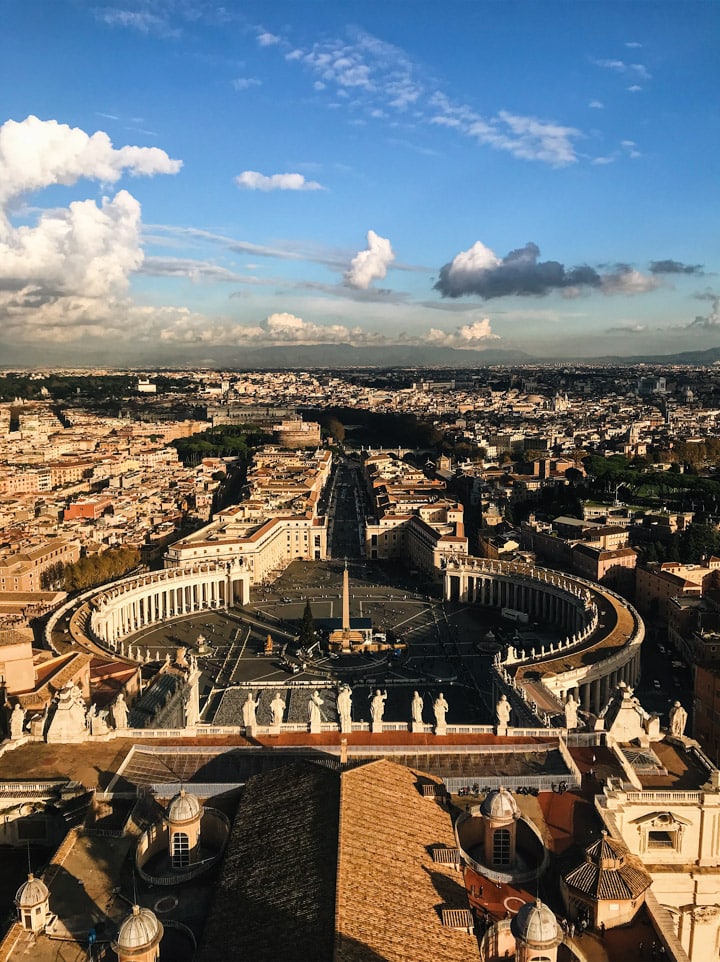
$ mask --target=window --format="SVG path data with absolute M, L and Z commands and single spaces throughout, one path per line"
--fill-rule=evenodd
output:
M 181 868 L 189 865 L 189 840 L 187 834 L 178 832 L 173 835 L 172 844 L 172 862 L 173 868 Z
M 667 831 L 649 831 L 648 836 L 648 849 L 675 848 L 675 834 Z
M 510 831 L 507 829 L 496 829 L 493 835 L 493 861 L 494 865 L 510 865 Z

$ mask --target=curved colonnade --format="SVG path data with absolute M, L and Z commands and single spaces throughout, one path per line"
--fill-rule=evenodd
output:
M 248 568 L 240 564 L 197 563 L 129 577 L 82 596 L 87 615 L 83 620 L 83 629 L 89 638 L 102 647 L 125 655 L 123 640 L 136 632 L 171 619 L 210 609 L 223 609 L 235 604 L 246 604 L 249 600 L 251 575 Z M 45 632 L 51 636 L 57 622 L 66 612 L 67 605 L 54 614 Z
M 607 702 L 614 687 L 622 681 L 634 686 L 640 676 L 640 650 L 644 635 L 644 623 L 632 605 L 613 591 L 595 583 L 555 571 L 526 564 L 468 557 L 450 559 L 445 570 L 444 599 L 527 612 L 530 619 L 557 626 L 562 637 L 556 642 L 528 652 L 510 647 L 506 657 L 495 664 L 498 691 L 519 696 L 530 714 L 543 722 L 546 716 L 562 710 L 563 701 L 571 692 L 584 710 L 598 714 Z

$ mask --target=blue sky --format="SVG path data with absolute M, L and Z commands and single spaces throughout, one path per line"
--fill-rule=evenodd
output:
M 0 42 L 0 340 L 41 356 L 46 344 L 65 345 L 81 360 L 87 350 L 145 350 L 149 361 L 189 348 L 200 357 L 221 357 L 223 348 L 295 343 L 421 344 L 467 348 L 517 348 L 545 356 L 658 353 L 720 345 L 718 228 L 718 4 L 713 2 L 512 2 L 396 0 L 219 4 L 197 0 L 118 1 L 28 0 L 5 4 Z

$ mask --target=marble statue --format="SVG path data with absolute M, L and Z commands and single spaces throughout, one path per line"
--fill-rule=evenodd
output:
M 25 717 L 25 712 L 19 703 L 14 706 L 13 711 L 10 717 L 10 735 L 11 739 L 18 739 L 22 737 Z
M 285 709 L 285 703 L 278 691 L 270 704 L 270 708 L 272 715 L 272 724 L 277 727 L 281 725 Z
M 88 733 L 86 718 L 86 709 L 80 688 L 72 682 L 68 682 L 56 695 L 54 701 L 54 710 L 51 716 L 46 737 L 48 742 L 77 742 L 84 741 Z
M 575 699 L 572 693 L 569 693 L 566 700 L 564 708 L 565 720 L 565 726 L 569 731 L 578 727 L 578 719 L 577 715 L 578 709 L 578 703 Z
M 188 667 L 186 656 L 187 652 L 187 648 L 184 646 L 180 646 L 176 648 L 175 659 L 175 663 L 178 667 L 183 668 Z
M 507 727 L 510 721 L 511 707 L 505 694 L 503 694 L 497 703 L 496 708 L 497 724 L 501 727 Z
M 446 716 L 449 706 L 441 691 L 433 704 L 433 709 L 437 728 L 444 728 L 446 724 Z
M 351 731 L 351 723 L 352 700 L 351 689 L 345 685 L 339 690 L 336 701 L 338 714 L 340 722 L 340 727 L 342 732 L 347 732 Z
M 316 689 L 308 702 L 308 718 L 311 729 L 317 728 L 321 725 L 322 719 L 320 708 L 324 703 Z
M 413 698 L 411 704 L 411 715 L 413 723 L 422 724 L 423 722 L 422 715 L 424 704 L 424 702 L 418 691 L 413 691 Z
M 372 723 L 375 726 L 381 726 L 384 713 L 385 702 L 387 698 L 387 690 L 382 694 L 378 688 L 372 698 L 370 707 Z
M 242 707 L 242 716 L 243 724 L 246 728 L 256 726 L 256 712 L 260 699 L 260 695 L 258 695 L 257 700 L 254 699 L 252 692 L 248 692 L 246 700 Z
M 670 731 L 673 736 L 678 737 L 683 737 L 687 719 L 687 713 L 679 701 L 675 701 L 674 705 L 670 712 L 669 718 L 670 724 Z
M 122 729 L 127 728 L 128 712 L 128 708 L 125 699 L 124 693 L 120 691 L 112 707 L 112 719 L 116 729 Z

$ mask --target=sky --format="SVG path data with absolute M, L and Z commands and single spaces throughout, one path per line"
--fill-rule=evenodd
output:
M 655 354 L 720 346 L 718 190 L 720 60 L 716 57 L 720 6 L 715 0 L 586 2 L 488 0 L 279 0 L 220 4 L 205 0 L 5 0 L 0 45 L 0 364 L 19 356 L 37 363 L 60 350 L 72 359 L 141 357 L 155 363 L 183 352 L 217 364 L 231 351 L 276 344 L 418 345 L 467 349 L 516 349 L 544 358 Z

